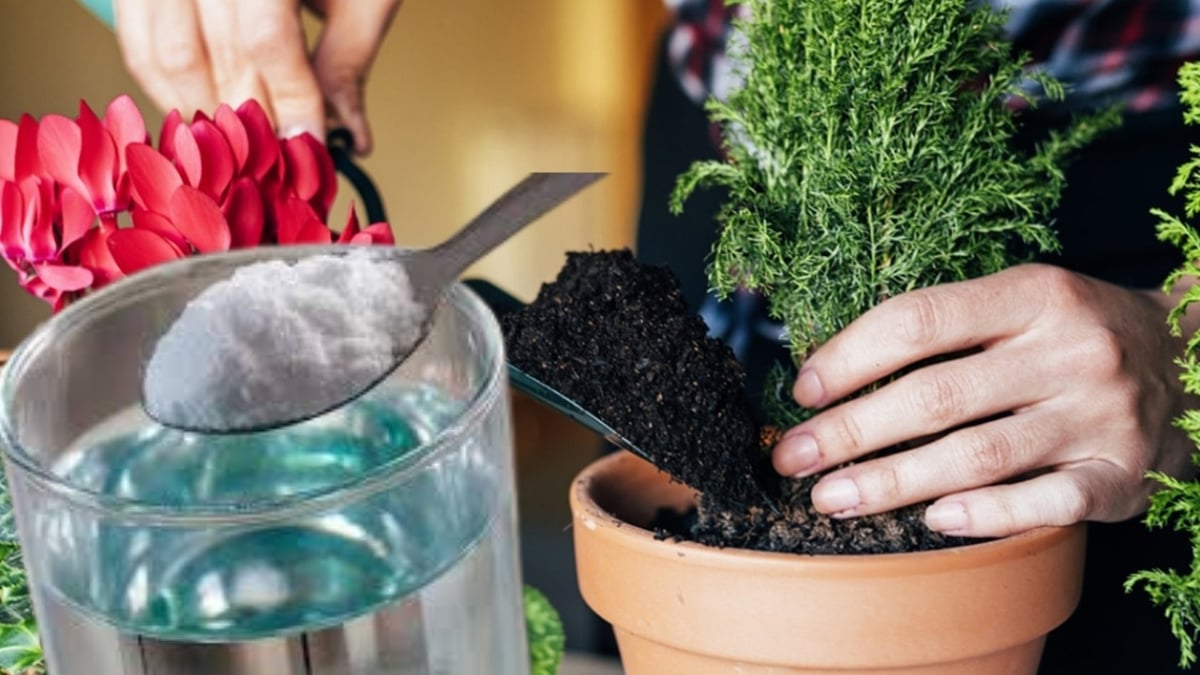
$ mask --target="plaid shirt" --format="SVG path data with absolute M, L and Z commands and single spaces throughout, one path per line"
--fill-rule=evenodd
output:
M 1074 110 L 1094 108 L 1109 102 L 1122 102 L 1134 113 L 1177 105 L 1177 70 L 1183 62 L 1200 56 L 1200 0 L 990 0 L 994 6 L 1009 11 L 1008 33 L 1016 49 L 1031 54 L 1034 68 L 1043 69 L 1067 85 L 1070 97 L 1061 105 Z M 745 9 L 741 6 L 726 8 L 722 0 L 664 0 L 677 14 L 669 39 L 668 57 L 685 93 L 695 101 L 703 101 L 710 94 L 723 98 L 736 83 L 726 49 L 732 19 Z

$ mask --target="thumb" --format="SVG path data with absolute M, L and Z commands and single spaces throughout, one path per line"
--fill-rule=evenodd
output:
M 372 141 L 365 113 L 364 98 L 364 87 L 366 76 L 394 15 L 400 4 L 400 0 L 329 0 L 324 3 L 325 23 L 314 57 L 316 75 L 323 93 L 339 123 L 348 128 L 355 138 L 356 152 L 366 155 L 371 149 Z

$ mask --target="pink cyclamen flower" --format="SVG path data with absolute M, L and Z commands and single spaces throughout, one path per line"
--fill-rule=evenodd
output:
M 147 139 L 146 127 L 136 104 L 126 95 L 113 100 L 106 109 L 104 119 L 98 118 L 87 104 L 81 102 L 78 117 L 74 120 L 58 115 L 47 115 L 37 124 L 37 155 L 44 175 L 64 187 L 68 187 L 89 200 L 97 216 L 106 220 L 114 220 L 115 214 L 127 210 L 129 202 L 129 185 L 125 162 L 125 148 L 132 143 L 144 143 Z
M 256 101 L 248 101 L 236 109 L 222 104 L 211 118 L 202 112 L 197 113 L 189 125 L 177 111 L 167 116 L 160 135 L 159 150 L 175 167 L 183 183 L 199 189 L 218 203 L 233 233 L 233 247 L 238 247 L 268 243 L 317 243 L 326 239 L 315 229 L 280 221 L 277 212 L 281 205 L 299 197 L 312 211 L 287 211 L 308 220 L 313 214 L 323 227 L 336 194 L 337 180 L 332 159 L 326 147 L 308 133 L 280 141 L 267 115 Z M 309 232 L 297 240 L 297 232 Z
M 49 302 L 57 309 L 65 305 L 71 295 L 93 285 L 94 275 L 88 268 L 65 260 L 65 251 L 84 237 L 95 221 L 92 206 L 71 188 L 63 188 L 57 197 L 54 184 L 35 176 L 29 176 L 19 182 L 0 180 L 0 252 L 10 267 L 17 273 L 18 281 L 28 292 Z
M 210 116 L 198 112 L 188 124 L 176 110 L 167 115 L 154 148 L 138 108 L 128 96 L 120 96 L 110 103 L 101 119 L 83 102 L 75 119 L 49 114 L 39 121 L 26 114 L 17 122 L 0 120 L 0 253 L 28 292 L 51 303 L 56 312 L 73 299 L 127 275 L 169 260 L 251 246 L 327 243 L 392 245 L 395 238 L 386 222 L 360 226 L 352 205 L 345 228 L 335 237 L 325 223 L 338 188 L 331 155 L 319 140 L 306 134 L 280 141 L 263 108 L 252 100 L 235 109 L 223 104 Z

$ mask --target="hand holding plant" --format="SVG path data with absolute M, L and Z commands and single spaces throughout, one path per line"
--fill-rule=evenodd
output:
M 924 516 L 933 530 L 958 536 L 1002 535 L 1044 524 L 1132 517 L 1152 490 L 1142 477 L 1145 468 L 1178 471 L 1184 455 L 1160 431 L 1179 403 L 1167 370 L 1176 349 L 1152 329 L 1167 309 L 1138 294 L 1041 266 L 1011 267 L 1059 245 L 1049 222 L 1066 180 L 1062 169 L 1071 154 L 1119 121 L 1116 109 L 1080 118 L 1023 153 L 1014 147 L 1021 109 L 1066 95 L 1059 81 L 1025 68 L 1028 59 L 1005 43 L 1005 16 L 986 5 L 949 0 L 897 3 L 886 0 L 748 0 L 752 20 L 744 22 L 744 84 L 725 101 L 710 103 L 711 118 L 724 125 L 727 160 L 694 164 L 677 185 L 674 208 L 700 184 L 728 189 L 709 275 L 711 286 L 724 295 L 744 286 L 764 293 L 773 316 L 784 323 L 794 359 L 803 364 L 794 392 L 804 411 L 767 392 L 770 421 L 790 430 L 772 454 L 775 469 L 785 476 L 800 476 L 792 502 L 841 519 L 887 512 L 948 494 Z M 987 487 L 1032 473 L 1037 476 L 1005 487 Z
M 984 278 L 915 291 L 881 303 L 822 346 L 805 362 L 793 393 L 801 404 L 819 409 L 933 356 L 967 354 L 919 368 L 865 395 L 831 407 L 793 429 L 774 452 L 775 467 L 785 475 L 810 475 L 901 443 L 917 447 L 833 471 L 818 481 L 811 494 L 816 509 L 844 518 L 876 512 L 940 497 L 925 513 L 931 528 L 961 536 L 1002 536 L 1044 525 L 1065 525 L 1084 520 L 1119 521 L 1140 514 L 1157 485 L 1145 477 L 1146 470 L 1182 477 L 1188 470 L 1189 443 L 1169 421 L 1180 412 L 1184 395 L 1172 364 L 1182 345 L 1161 329 L 1169 307 L 1159 292 L 1136 292 L 1048 266 L 1026 264 Z

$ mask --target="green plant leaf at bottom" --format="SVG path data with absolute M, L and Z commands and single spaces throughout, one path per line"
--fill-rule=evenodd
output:
M 43 662 L 43 655 L 35 624 L 30 620 L 15 624 L 0 624 L 0 675 L 30 675 L 44 673 Z
M 565 635 L 559 615 L 553 606 L 543 594 L 533 587 L 524 586 L 523 598 L 531 664 L 531 675 L 557 675 L 565 649 Z

